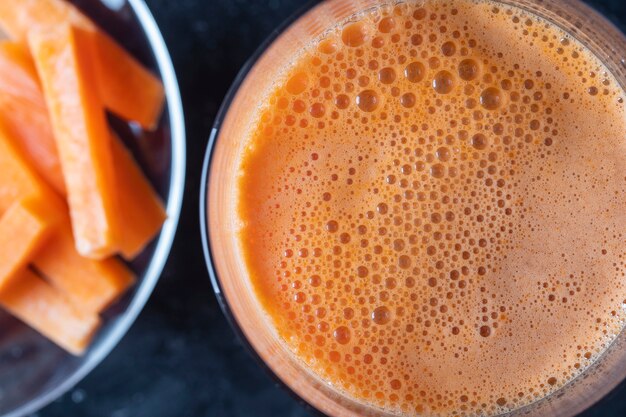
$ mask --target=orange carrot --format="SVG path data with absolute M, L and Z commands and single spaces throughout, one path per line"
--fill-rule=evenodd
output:
M 35 175 L 3 132 L 0 125 L 0 213 L 5 213 L 17 200 L 33 197 L 43 204 L 29 204 L 29 209 L 38 216 L 49 216 L 58 214 L 57 225 L 51 233 L 44 246 L 37 251 L 32 260 L 33 264 L 74 303 L 85 311 L 101 311 L 122 294 L 134 281 L 133 275 L 122 262 L 114 258 L 101 261 L 95 261 L 81 257 L 76 251 L 67 208 L 58 196 L 53 192 Z
M 46 32 L 35 33 L 29 38 L 32 52 L 38 69 L 51 118 L 64 176 L 77 250 L 81 255 L 101 260 L 115 253 L 120 229 L 116 222 L 118 209 L 109 132 L 103 107 L 98 93 L 94 91 L 93 54 L 88 53 L 90 34 L 80 29 L 65 25 Z
M 27 39 L 28 31 L 33 30 L 46 30 L 62 23 L 67 23 L 87 29 L 95 29 L 95 25 L 77 9 L 65 0 L 2 0 L 0 3 L 0 25 L 5 32 L 13 39 L 26 45 Z
M 163 87 L 159 80 L 72 5 L 63 0 L 0 0 L 0 25 L 15 41 L 0 41 L 0 306 L 70 352 L 79 355 L 85 350 L 100 322 L 99 314 L 126 291 L 135 281 L 134 275 L 122 261 L 110 256 L 118 252 L 130 259 L 138 255 L 158 232 L 166 216 L 162 203 L 128 150 L 107 125 L 105 108 L 146 128 L 156 128 L 165 100 Z M 61 196 L 67 197 L 68 208 Z
M 113 157 L 116 168 L 116 179 L 123 227 L 122 232 L 122 238 L 120 242 L 120 251 L 126 259 L 133 259 L 139 254 L 158 232 L 166 218 L 166 214 L 160 199 L 135 161 L 131 154 L 122 143 L 120 139 L 113 135 L 112 145 Z
M 17 43 L 5 41 L 0 43 L 0 118 L 10 119 L 12 135 L 25 156 L 30 156 L 33 165 L 38 171 L 62 195 L 66 194 L 57 150 L 44 98 L 38 81 L 34 64 L 28 53 Z M 122 235 L 117 249 L 128 259 L 134 258 L 157 233 L 166 217 L 161 201 L 130 154 L 119 139 L 113 133 L 112 142 L 113 161 L 119 198 Z M 11 106 L 2 106 L 7 101 L 11 101 Z M 9 97 L 5 101 L 1 100 L 5 96 Z M 28 122 L 28 120 L 38 121 L 38 123 Z M 3 76 L 6 68 L 7 78 Z M 27 98 L 22 100 L 19 95 Z
M 158 123 L 164 103 L 164 91 L 161 82 L 149 71 L 105 33 L 99 30 L 91 21 L 76 8 L 65 0 L 0 0 L 0 27 L 4 28 L 14 40 L 25 43 L 29 32 L 36 31 L 46 32 L 64 24 L 70 24 L 94 33 L 93 44 L 89 46 L 97 51 L 95 66 L 97 83 L 106 107 L 123 119 L 135 121 L 146 129 L 154 129 Z
M 9 131 L 11 137 L 16 139 L 16 144 L 23 154 L 42 177 L 60 194 L 65 194 L 65 186 L 47 109 L 35 67 L 28 51 L 20 44 L 3 40 L 0 44 L 0 117 Z
M 37 71 L 28 50 L 19 43 L 3 39 L 0 43 L 0 73 L 2 73 L 0 80 L 0 91 L 4 94 L 15 96 L 22 96 L 26 99 L 34 103 L 38 103 L 41 95 L 41 88 L 38 81 Z
M 122 262 L 115 258 L 98 261 L 82 257 L 76 252 L 69 219 L 61 220 L 59 227 L 54 231 L 44 247 L 37 252 L 32 261 L 34 266 L 53 286 L 57 288 L 74 304 L 81 310 L 96 313 L 100 312 L 106 308 L 134 283 L 135 279 L 132 273 Z
M 13 137 L 25 156 L 31 155 L 30 163 L 53 186 L 61 195 L 65 195 L 65 187 L 58 154 L 43 95 L 36 76 L 36 70 L 29 55 L 18 43 L 0 41 L 0 75 L 4 73 L 3 68 L 7 68 L 7 74 L 12 77 L 11 82 L 0 76 L 0 115 L 12 128 L 9 136 Z M 112 140 L 113 165 L 116 172 L 116 185 L 119 198 L 121 227 L 123 234 L 118 245 L 118 250 L 128 259 L 134 258 L 156 234 L 165 220 L 165 214 L 161 201 L 119 138 L 113 135 Z M 26 123 L 27 117 L 41 123 Z M 8 99 L 3 102 L 3 92 L 7 92 Z M 2 105 L 10 99 L 11 107 Z M 22 100 L 20 95 L 28 98 Z
M 40 248 L 59 217 L 55 207 L 47 205 L 45 201 L 38 198 L 31 198 L 16 202 L 0 219 L 0 289 L 12 279 L 14 274 L 28 264 L 35 254 L 36 250 Z
M 124 119 L 135 121 L 144 129 L 151 130 L 156 128 L 163 110 L 165 98 L 164 89 L 160 80 L 138 62 L 106 34 L 99 33 L 95 38 L 98 59 L 96 68 L 99 89 L 103 101 L 108 109 Z
M 10 208 L 17 200 L 32 196 L 38 196 L 46 194 L 47 185 L 33 172 L 21 153 L 16 147 L 11 139 L 7 129 L 0 122 L 0 215 Z
M 66 299 L 63 294 L 28 269 L 23 269 L 13 280 L 0 291 L 0 305 L 13 315 L 21 320 L 64 349 L 75 355 L 81 355 L 87 347 L 100 323 L 99 315 L 79 309 Z

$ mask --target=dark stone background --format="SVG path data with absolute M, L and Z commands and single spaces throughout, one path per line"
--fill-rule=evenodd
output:
M 311 416 L 258 366 L 230 329 L 216 301 L 205 267 L 201 248 L 198 218 L 198 198 L 202 159 L 213 120 L 226 91 L 240 68 L 261 42 L 285 19 L 304 5 L 305 0 L 147 0 L 168 44 L 178 74 L 186 115 L 188 138 L 188 165 L 186 195 L 180 226 L 174 248 L 163 276 L 153 296 L 131 331 L 105 361 L 75 389 L 36 415 L 40 417 L 218 417 L 222 416 L 245 417 Z M 626 416 L 626 383 L 586 413 L 584 417 Z M 626 28 L 626 0 L 592 0 L 591 2 L 622 28 Z

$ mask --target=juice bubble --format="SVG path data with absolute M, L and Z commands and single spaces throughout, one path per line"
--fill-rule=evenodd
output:
M 393 68 L 389 67 L 385 67 L 380 70 L 378 74 L 378 78 L 382 84 L 391 84 L 395 81 L 396 77 L 395 71 Z
M 378 107 L 379 103 L 379 99 L 378 95 L 375 91 L 371 90 L 365 90 L 357 95 L 356 102 L 357 106 L 364 112 L 373 112 Z
M 425 77 L 426 73 L 426 69 L 423 63 L 419 62 L 413 62 L 406 66 L 404 73 L 407 80 L 413 83 L 421 82 Z
M 453 75 L 448 71 L 444 70 L 437 73 L 434 78 L 432 82 L 433 89 L 440 94 L 447 94 L 453 90 L 455 82 Z
M 378 325 L 383 325 L 388 324 L 391 320 L 391 313 L 387 307 L 383 306 L 379 307 L 378 307 L 372 312 L 371 317 L 372 321 Z
M 494 110 L 500 107 L 503 103 L 503 96 L 500 90 L 494 87 L 488 87 L 481 93 L 480 98 L 480 102 L 483 107 L 488 110 Z
M 473 136 L 472 135 L 471 143 L 474 148 L 478 150 L 483 150 L 487 148 L 488 144 L 488 140 L 486 136 L 482 134 L 477 134 Z
M 368 37 L 367 27 L 364 22 L 358 22 L 347 25 L 343 30 L 342 35 L 342 40 L 344 44 L 350 47 L 357 47 L 363 45 L 367 41 Z
M 396 23 L 393 17 L 389 16 L 382 19 L 381 20 L 378 26 L 380 32 L 385 33 L 390 33 L 396 27 Z
M 414 107 L 416 102 L 416 98 L 414 94 L 412 93 L 406 93 L 401 96 L 400 101 L 402 106 L 406 108 L 410 108 Z
M 304 73 L 297 73 L 291 77 L 288 81 L 286 85 L 286 90 L 290 93 L 294 95 L 298 95 L 305 91 L 308 85 L 308 76 Z
M 479 64 L 475 60 L 471 59 L 463 59 L 459 64 L 458 69 L 458 73 L 460 78 L 466 81 L 471 81 L 479 77 Z

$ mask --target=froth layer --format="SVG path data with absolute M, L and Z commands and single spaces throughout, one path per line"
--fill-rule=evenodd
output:
M 622 90 L 600 62 L 579 43 L 537 17 L 487 1 L 458 0 L 453 2 L 431 0 L 419 5 L 410 3 L 369 11 L 325 36 L 302 55 L 270 94 L 241 160 L 238 216 L 242 224 L 239 239 L 252 282 L 275 328 L 289 349 L 315 373 L 356 400 L 407 415 L 489 415 L 521 407 L 561 387 L 585 369 L 622 329 L 624 319 L 626 245 L 626 125 Z

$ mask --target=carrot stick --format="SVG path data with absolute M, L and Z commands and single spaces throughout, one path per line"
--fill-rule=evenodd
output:
M 17 200 L 32 196 L 39 196 L 47 194 L 48 187 L 32 170 L 21 153 L 10 138 L 9 130 L 0 122 L 0 215 L 10 208 Z
M 13 39 L 26 45 L 29 30 L 46 30 L 62 23 L 67 23 L 87 29 L 95 29 L 95 25 L 77 9 L 65 0 L 4 0 L 0 2 L 0 27 Z
M 94 82 L 93 54 L 88 54 L 90 34 L 66 24 L 52 30 L 32 34 L 29 40 L 36 65 L 41 78 L 63 171 L 77 249 L 81 255 L 100 260 L 115 253 L 120 229 L 117 220 L 118 207 L 111 151 L 111 141 L 104 110 L 98 93 L 93 89 Z
M 159 79 L 144 67 L 109 36 L 98 28 L 93 22 L 75 7 L 65 0 L 0 0 L 0 25 L 9 35 L 13 39 L 26 45 L 29 32 L 46 32 L 67 23 L 93 33 L 93 44 L 89 47 L 96 50 L 95 60 L 96 81 L 106 107 L 121 118 L 137 122 L 145 129 L 154 129 L 160 119 L 165 99 L 163 86 Z
M 55 209 L 37 197 L 16 202 L 0 219 L 0 289 L 9 282 L 17 271 L 25 267 L 33 257 L 35 253 L 43 244 L 58 220 L 59 216 Z
M 110 258 L 103 260 L 95 260 L 82 257 L 76 252 L 69 219 L 61 220 L 59 227 L 54 231 L 44 247 L 38 251 L 32 260 L 35 269 L 41 273 L 54 287 L 58 289 L 75 305 L 82 311 L 87 311 L 95 313 L 101 312 L 121 296 L 135 281 L 134 275 L 122 262 L 115 258 Z
M 122 294 L 134 281 L 134 276 L 122 262 L 114 258 L 98 261 L 84 258 L 77 253 L 66 206 L 57 195 L 46 186 L 33 172 L 3 132 L 0 124 L 0 214 L 5 213 L 17 201 L 35 197 L 40 204 L 29 204 L 29 210 L 39 217 L 59 214 L 59 219 L 54 218 L 55 226 L 45 244 L 34 255 L 31 261 L 43 274 L 73 302 L 83 310 L 98 312 L 103 310 Z
M 47 109 L 34 64 L 29 54 L 20 44 L 8 41 L 0 42 L 0 117 L 11 122 L 10 135 L 25 157 L 30 157 L 31 164 L 61 195 L 65 196 L 65 186 L 58 154 Z M 117 246 L 126 259 L 132 259 L 140 253 L 160 229 L 166 217 L 162 203 L 136 162 L 117 136 L 113 133 L 111 147 L 120 207 L 119 213 L 122 235 Z
M 100 33 L 95 37 L 98 62 L 95 67 L 101 96 L 107 108 L 122 118 L 136 122 L 143 128 L 147 130 L 154 130 L 157 126 L 164 107 L 165 97 L 164 89 L 160 80 L 128 53 L 108 35 Z
M 128 260 L 134 259 L 145 247 L 159 231 L 166 218 L 166 214 L 160 199 L 130 153 L 118 138 L 113 133 L 112 147 L 114 160 L 116 168 L 116 177 L 120 207 L 121 223 L 123 224 L 122 235 L 119 246 L 121 254 Z
M 9 41 L 0 41 L 0 116 L 19 149 L 41 176 L 60 194 L 65 195 L 65 185 L 47 109 L 35 67 L 28 50 L 18 43 Z
M 13 280 L 0 291 L 0 305 L 10 313 L 24 322 L 58 345 L 74 355 L 80 355 L 84 352 L 100 324 L 100 320 L 97 314 L 79 310 L 57 290 L 30 270 L 24 268 Z

